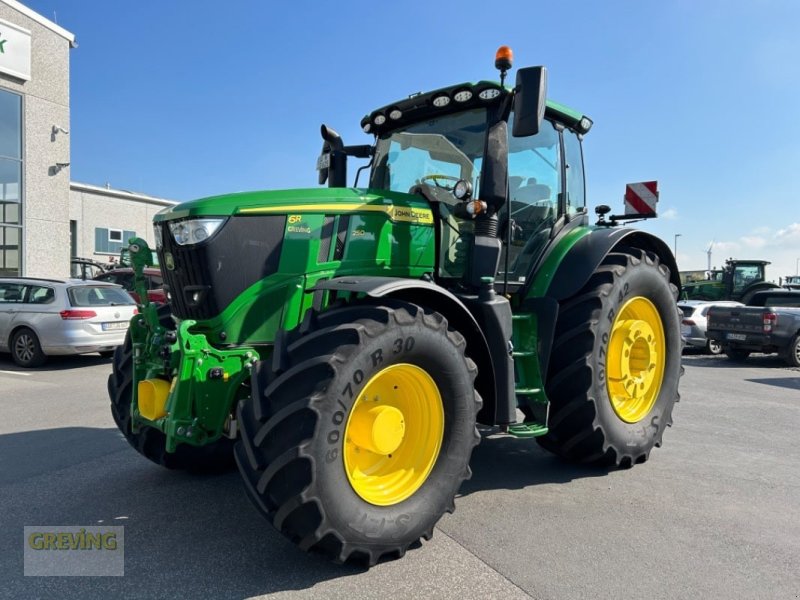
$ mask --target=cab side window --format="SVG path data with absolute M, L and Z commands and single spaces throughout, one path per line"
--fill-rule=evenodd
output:
M 567 191 L 567 213 L 571 216 L 583 212 L 586 206 L 584 173 L 581 141 L 578 135 L 566 128 L 563 133 L 566 167 Z
M 544 120 L 538 135 L 521 138 L 509 137 L 508 177 L 511 206 L 511 218 L 527 225 L 537 225 L 542 221 L 557 216 L 558 198 L 561 188 L 561 163 L 559 135 L 551 122 Z M 509 126 L 509 132 L 513 127 L 513 121 Z
M 509 135 L 508 176 L 509 201 L 510 213 L 505 206 L 499 213 L 500 233 L 503 244 L 499 275 L 507 277 L 510 282 L 523 283 L 550 239 L 550 233 L 559 215 L 559 199 L 562 193 L 562 160 L 560 136 L 552 122 L 543 120 L 539 133 L 533 136 L 518 138 Z M 513 113 L 509 121 L 509 132 L 513 131 Z M 509 266 L 508 274 L 504 273 L 506 260 Z

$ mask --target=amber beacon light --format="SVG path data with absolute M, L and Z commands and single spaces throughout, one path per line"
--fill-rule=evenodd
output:
M 513 53 L 510 47 L 503 45 L 498 48 L 495 57 L 495 67 L 500 70 L 501 78 L 501 86 L 504 82 L 507 70 L 511 69 L 513 61 Z

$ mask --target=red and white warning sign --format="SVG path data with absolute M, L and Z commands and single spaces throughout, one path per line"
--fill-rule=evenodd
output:
M 624 201 L 626 215 L 655 215 L 659 194 L 657 188 L 657 181 L 649 181 L 647 182 L 631 183 L 626 185 Z

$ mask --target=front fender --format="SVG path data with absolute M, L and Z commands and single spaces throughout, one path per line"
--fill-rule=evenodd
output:
M 426 280 L 372 276 L 336 277 L 317 283 L 311 291 L 323 290 L 361 294 L 374 298 L 391 298 L 419 305 L 436 311 L 446 317 L 450 326 L 464 336 L 467 344 L 467 353 L 478 366 L 478 374 L 474 386 L 483 399 L 483 406 L 478 416 L 479 422 L 493 424 L 496 420 L 497 402 L 495 369 L 487 341 L 477 321 L 461 300 L 449 291 L 432 282 Z

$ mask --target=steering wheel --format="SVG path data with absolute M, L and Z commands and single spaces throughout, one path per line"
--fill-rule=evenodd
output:
M 426 180 L 431 180 L 433 185 L 438 188 L 442 188 L 451 191 L 454 189 L 455 185 L 460 179 L 456 177 L 443 174 L 427 174 L 420 178 L 420 183 L 425 183 L 427 184 Z M 451 181 L 453 182 L 453 186 L 440 185 L 439 180 Z

